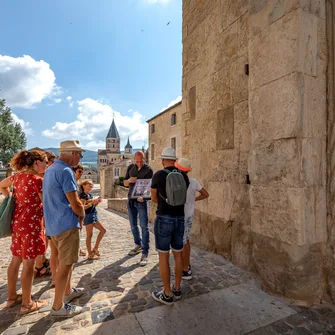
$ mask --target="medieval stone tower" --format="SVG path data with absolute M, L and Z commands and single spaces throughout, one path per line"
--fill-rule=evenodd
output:
M 131 158 L 132 156 L 132 147 L 129 141 L 129 137 L 128 135 L 128 140 L 126 145 L 125 148 L 124 153 L 124 155 L 127 159 L 128 157 Z
M 113 164 L 115 161 L 119 160 L 121 155 L 120 148 L 120 137 L 113 117 L 113 120 L 107 135 L 106 138 L 106 149 L 104 150 L 98 150 L 98 169 L 99 169 L 107 165 Z

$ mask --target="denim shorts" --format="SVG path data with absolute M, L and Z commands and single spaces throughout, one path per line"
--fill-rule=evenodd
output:
M 166 253 L 170 251 L 170 246 L 173 251 L 178 251 L 178 252 L 183 250 L 184 223 L 184 216 L 176 216 L 178 217 L 162 215 L 157 215 L 155 219 L 154 225 L 154 229 L 156 249 L 159 253 L 160 252 Z
M 97 212 L 93 212 L 93 213 L 86 214 L 84 218 L 84 226 L 91 224 L 94 224 L 99 221 L 98 217 Z

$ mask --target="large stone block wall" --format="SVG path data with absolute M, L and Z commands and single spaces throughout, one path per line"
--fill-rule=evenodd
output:
M 326 2 L 327 24 L 328 54 L 328 83 L 327 87 L 328 95 L 328 118 L 327 155 L 327 211 L 328 217 L 327 226 L 328 236 L 325 259 L 325 278 L 327 286 L 327 292 L 331 300 L 335 302 L 335 205 L 335 157 L 334 153 L 335 147 L 335 117 L 334 112 L 335 84 L 335 62 L 334 52 L 335 40 L 335 0 L 330 0 Z
M 251 243 L 251 216 L 250 212 L 248 159 L 251 146 L 251 134 L 249 120 L 249 109 L 248 78 L 245 65 L 249 62 L 248 50 L 249 18 L 247 1 L 221 1 L 215 0 L 207 1 L 183 0 L 183 74 L 182 83 L 184 112 L 183 117 L 183 141 L 182 154 L 192 159 L 192 176 L 198 179 L 208 191 L 210 195 L 208 200 L 197 202 L 193 229 L 191 237 L 192 241 L 227 257 L 242 266 L 250 267 Z
M 183 73 L 182 84 L 184 112 L 183 117 L 183 139 L 182 154 L 191 158 L 193 162 L 193 175 L 201 181 L 210 194 L 210 199 L 196 204 L 195 220 L 192 234 L 193 242 L 227 256 L 236 263 L 254 270 L 270 290 L 288 297 L 315 301 L 322 298 L 327 289 L 324 270 L 326 242 L 328 237 L 326 200 L 327 196 L 327 72 L 326 0 L 234 0 L 183 0 Z M 331 277 L 335 279 L 335 267 L 329 255 L 329 267 L 333 269 Z M 331 286 L 328 279 L 328 292 Z
M 326 223 L 327 219 L 326 206 L 326 73 L 327 63 L 325 1 L 285 1 L 280 4 L 276 1 L 265 1 L 249 0 L 249 64 L 250 68 L 249 91 L 249 114 L 251 130 L 251 152 L 249 160 L 251 215 L 251 229 L 253 235 L 252 259 L 254 268 L 267 286 L 273 291 L 292 298 L 307 300 L 321 300 L 325 289 L 323 267 L 324 247 L 327 237 Z

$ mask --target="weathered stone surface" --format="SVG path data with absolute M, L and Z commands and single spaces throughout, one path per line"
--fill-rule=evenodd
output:
M 245 153 L 249 153 L 251 146 L 251 134 L 249 118 L 249 106 L 248 101 L 244 101 L 234 106 L 234 147 L 238 149 L 241 152 Z M 246 163 L 248 157 L 246 155 Z
M 280 188 L 252 186 L 250 194 L 251 198 L 251 227 L 252 231 L 262 235 L 270 237 L 289 244 L 304 245 L 307 243 L 313 243 L 324 242 L 326 237 L 325 193 L 325 189 L 301 188 Z
M 234 149 L 234 110 L 232 107 L 228 107 L 228 108 L 221 110 L 218 111 L 217 120 L 216 139 L 217 137 L 216 148 L 217 150 Z
M 285 296 L 289 298 L 311 301 L 319 301 L 322 295 L 323 288 L 320 284 L 323 276 L 322 269 L 323 249 L 322 244 L 306 245 L 300 247 L 295 245 L 292 245 L 264 236 L 253 234 L 253 250 L 252 254 L 255 270 L 262 280 L 263 284 L 269 289 L 277 294 Z
M 299 10 L 288 14 L 268 27 L 249 41 L 250 77 L 250 88 L 253 89 L 290 74 L 294 71 L 316 76 L 317 46 L 317 19 L 315 16 Z M 277 64 L 272 63 L 275 59 Z
M 321 18 L 325 18 L 325 0 L 287 0 L 283 1 L 279 0 L 249 0 L 250 25 L 250 29 L 252 36 L 257 34 L 274 22 L 278 20 L 288 13 L 295 10 L 300 9 L 310 14 L 314 14 Z
M 267 141 L 254 143 L 252 151 L 249 160 L 250 175 L 253 185 L 267 185 L 272 187 L 277 186 L 281 187 L 285 186 L 290 187 L 325 187 L 326 172 L 325 167 L 326 145 L 324 141 L 315 139 L 299 139 L 291 138 L 272 141 Z

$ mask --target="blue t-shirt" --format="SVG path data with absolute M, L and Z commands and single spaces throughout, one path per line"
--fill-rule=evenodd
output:
M 84 192 L 83 191 L 80 195 L 80 199 L 88 200 L 93 199 L 93 197 L 90 193 L 88 194 L 87 194 Z M 90 214 L 97 213 L 97 210 L 95 206 L 92 206 L 90 207 L 85 210 L 85 214 Z
M 70 204 L 66 197 L 66 194 L 72 192 L 77 191 L 78 187 L 71 166 L 66 163 L 62 160 L 57 159 L 52 166 L 51 166 L 46 170 L 43 181 L 43 207 L 46 231 L 46 236 L 54 236 L 73 228 L 80 228 L 80 226 L 78 218 L 71 209 Z

